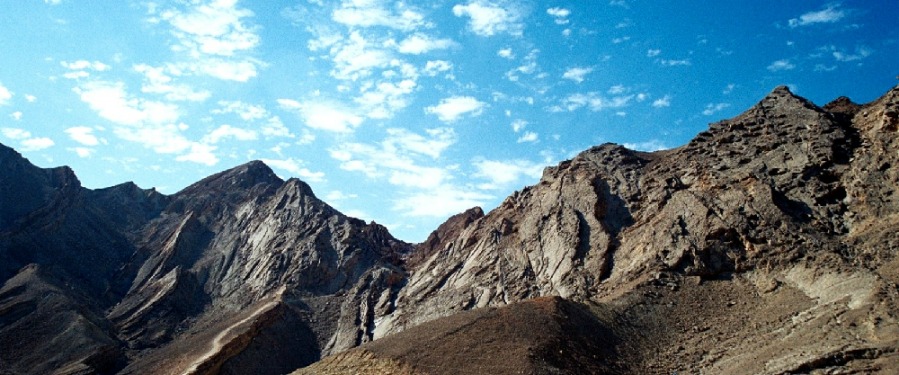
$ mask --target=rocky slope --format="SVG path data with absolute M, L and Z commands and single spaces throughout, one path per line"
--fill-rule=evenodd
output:
M 393 239 L 383 227 L 346 217 L 316 198 L 307 184 L 295 179 L 283 181 L 262 163 L 252 162 L 207 178 L 170 197 L 129 184 L 98 190 L 83 189 L 69 168 L 38 169 L 12 150 L 0 145 L 0 373 L 127 373 L 192 374 L 286 373 L 336 353 L 299 373 L 520 373 L 745 373 L 899 373 L 899 233 L 899 179 L 896 137 L 899 130 L 899 87 L 863 106 L 842 97 L 820 108 L 781 86 L 739 117 L 713 124 L 683 148 L 645 154 L 607 143 L 545 170 L 540 183 L 513 194 L 489 214 L 477 207 L 448 219 L 424 243 L 412 246 Z
M 205 179 L 170 197 L 129 184 L 94 191 L 82 188 L 70 169 L 38 170 L 7 147 L 0 147 L 2 214 L 0 218 L 0 254 L 3 284 L 0 302 L 0 369 L 13 373 L 246 373 L 283 373 L 317 360 L 321 355 L 357 345 L 371 339 L 372 318 L 377 302 L 392 299 L 404 274 L 398 263 L 410 247 L 392 238 L 383 227 L 346 217 L 316 198 L 307 184 L 295 179 L 283 181 L 261 162 L 252 162 Z

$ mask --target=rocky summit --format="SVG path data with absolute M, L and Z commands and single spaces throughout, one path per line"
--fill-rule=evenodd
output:
M 607 143 L 545 170 L 539 183 L 516 192 L 488 214 L 476 207 L 449 219 L 420 244 L 407 244 L 393 238 L 383 226 L 347 217 L 317 198 L 307 184 L 294 178 L 283 182 L 262 162 L 251 162 L 207 178 L 169 196 L 128 183 L 101 190 L 84 189 L 70 168 L 40 169 L 4 145 L 0 152 L 0 373 L 17 374 L 523 374 L 673 374 L 899 373 L 899 193 L 899 86 L 869 104 L 857 104 L 844 97 L 820 107 L 780 86 L 743 114 L 714 124 L 683 147 L 645 154 Z

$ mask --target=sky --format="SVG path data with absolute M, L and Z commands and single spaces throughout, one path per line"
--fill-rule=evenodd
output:
M 102 188 L 129 181 L 170 195 L 204 177 L 252 160 L 263 160 L 282 178 L 296 177 L 310 184 L 317 196 L 348 215 L 385 225 L 400 239 L 418 243 L 449 216 L 478 205 L 490 211 L 511 193 L 538 182 L 543 170 L 594 145 L 610 142 L 645 151 L 679 147 L 713 122 L 739 115 L 780 84 L 820 105 L 844 95 L 861 104 L 875 99 L 897 84 L 899 62 L 899 2 L 892 0 L 852 1 L 687 1 L 591 0 L 569 1 L 484 0 L 421 1 L 333 0 L 0 0 L 0 143 L 14 148 L 39 167 L 71 166 L 87 188 Z

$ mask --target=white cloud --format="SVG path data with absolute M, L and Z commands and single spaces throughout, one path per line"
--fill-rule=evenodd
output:
M 238 128 L 226 124 L 218 127 L 204 137 L 203 142 L 210 144 L 215 144 L 226 138 L 232 138 L 239 141 L 248 141 L 255 140 L 259 137 L 255 131 Z
M 0 106 L 6 105 L 8 104 L 10 99 L 13 97 L 13 93 L 6 87 L 0 81 Z
M 38 151 L 51 147 L 55 144 L 52 139 L 44 137 L 33 137 L 29 131 L 17 128 L 5 128 L 0 128 L 0 134 L 9 139 L 19 141 L 21 146 L 19 150 L 23 152 Z
M 95 151 L 95 150 L 90 148 L 84 147 L 77 147 L 70 149 L 70 150 L 75 152 L 79 157 L 83 158 L 87 158 L 91 156 Z
M 297 176 L 301 179 L 308 182 L 320 182 L 324 181 L 325 174 L 322 172 L 314 172 L 305 167 L 303 161 L 290 158 L 285 159 L 260 159 L 266 164 L 274 168 L 286 171 L 292 175 Z
M 647 51 L 647 57 L 655 57 L 661 54 L 662 51 L 659 49 L 650 49 L 648 50 Z
M 585 76 L 593 71 L 593 67 L 572 67 L 567 70 L 563 75 L 563 79 L 568 79 L 579 83 L 583 82 Z
M 157 124 L 176 122 L 179 117 L 179 112 L 177 107 L 171 104 L 137 98 L 128 97 L 123 83 L 119 82 L 94 81 L 83 84 L 73 90 L 87 104 L 102 117 L 115 123 L 126 125 L 137 125 L 147 122 Z
M 443 99 L 437 106 L 430 106 L 425 108 L 426 113 L 437 115 L 438 119 L 444 122 L 453 122 L 457 120 L 463 115 L 468 114 L 471 116 L 477 116 L 481 114 L 486 104 L 486 103 L 479 101 L 473 97 L 467 96 L 454 96 L 449 98 Z
M 212 166 L 218 163 L 219 159 L 213 152 L 215 151 L 216 147 L 211 145 L 199 143 L 191 143 L 189 148 L 186 153 L 183 154 L 176 157 L 176 161 L 183 161 L 192 162 L 209 166 Z
M 390 52 L 371 43 L 358 31 L 353 31 L 349 36 L 345 43 L 341 43 L 335 46 L 331 50 L 331 54 L 334 65 L 331 75 L 338 79 L 355 81 L 371 75 L 374 69 L 382 69 L 388 67 L 394 59 Z
M 672 59 L 663 59 L 658 61 L 665 66 L 688 66 L 692 65 L 691 61 L 688 59 L 682 59 L 678 60 Z
M 737 85 L 733 83 L 729 83 L 731 84 L 728 84 L 722 92 L 722 93 L 726 95 L 732 93 L 734 89 L 735 89 Z
M 354 100 L 361 108 L 368 118 L 377 119 L 384 119 L 392 117 L 395 112 L 407 106 L 407 96 L 413 92 L 417 86 L 415 79 L 404 79 L 396 83 L 390 82 L 382 82 L 371 87 Z
M 619 85 L 615 85 L 609 88 L 608 93 L 613 95 L 617 95 L 622 94 L 630 90 L 625 86 L 620 84 Z
M 647 152 L 651 152 L 668 149 L 670 148 L 663 142 L 659 140 L 654 139 L 648 141 L 636 143 L 624 143 L 623 146 L 629 149 L 638 151 Z
M 703 111 L 702 114 L 708 116 L 710 116 L 720 111 L 729 107 L 731 105 L 728 103 L 709 103 Z
M 428 190 L 404 196 L 394 201 L 393 209 L 399 211 L 404 215 L 414 217 L 433 217 L 444 218 L 477 206 L 482 206 L 488 201 L 495 197 L 469 188 L 447 185 L 442 185 Z
M 148 5 L 151 23 L 167 22 L 172 28 L 171 32 L 177 40 L 177 44 L 171 47 L 173 51 L 183 53 L 191 62 L 178 64 L 189 71 L 223 80 L 245 82 L 257 75 L 257 68 L 264 64 L 248 55 L 259 45 L 260 38 L 256 33 L 256 27 L 245 23 L 245 19 L 252 17 L 254 13 L 247 9 L 237 7 L 237 0 L 195 0 L 182 9 L 168 9 L 157 13 L 157 4 Z
M 37 97 L 33 95 L 25 95 L 25 99 L 30 103 L 32 103 L 36 101 L 37 99 Z M 2 86 L 1 84 L 0 86 Z
M 554 107 L 553 111 L 559 111 L 563 110 L 572 111 L 585 107 L 593 111 L 600 111 L 607 109 L 622 108 L 628 106 L 633 99 L 635 95 L 625 95 L 609 97 L 602 96 L 595 92 L 587 93 L 574 93 L 563 99 L 561 107 Z
M 63 1 L 61 0 L 44 0 L 44 2 L 45 4 L 56 5 L 60 4 Z
M 325 196 L 325 200 L 329 202 L 345 200 L 358 198 L 358 194 L 347 194 L 342 192 L 338 190 L 335 190 L 330 192 Z
M 781 59 L 773 62 L 767 68 L 769 71 L 774 72 L 794 69 L 796 67 L 789 60 L 785 59 Z
M 21 141 L 21 151 L 24 152 L 37 151 L 49 148 L 55 145 L 55 143 L 52 139 L 44 137 L 39 137 L 37 138 L 29 138 Z
M 567 18 L 571 13 L 569 9 L 562 8 L 556 7 L 546 9 L 547 14 L 555 18 L 554 19 L 555 23 L 561 25 L 569 23 L 569 21 Z
M 472 163 L 476 169 L 474 176 L 489 181 L 478 186 L 486 190 L 501 189 L 513 185 L 521 185 L 523 179 L 537 180 L 541 177 L 544 165 L 535 163 L 525 160 L 509 160 L 505 161 L 495 160 L 476 160 Z
M 538 134 L 534 132 L 528 131 L 523 134 L 517 139 L 517 143 L 533 142 L 537 142 L 538 140 Z
M 212 110 L 212 114 L 235 114 L 245 121 L 253 121 L 265 118 L 269 116 L 269 112 L 262 106 L 245 103 L 241 101 L 229 101 L 223 100 L 218 102 L 219 109 Z
M 398 52 L 406 54 L 413 54 L 417 55 L 429 52 L 433 50 L 438 50 L 450 48 L 456 45 L 456 43 L 449 39 L 434 39 L 422 33 L 417 33 L 408 37 L 399 43 L 398 48 Z
M 515 56 L 511 48 L 505 48 L 497 51 L 497 55 L 499 56 L 510 60 L 515 58 Z
M 436 60 L 432 61 L 427 62 L 423 72 L 426 75 L 431 76 L 435 76 L 440 73 L 451 70 L 453 67 L 453 63 L 443 60 Z
M 302 118 L 306 126 L 316 129 L 339 133 L 349 133 L 362 124 L 364 118 L 356 114 L 349 108 L 336 102 L 326 101 L 308 101 L 303 103 L 289 99 L 278 99 L 277 101 L 283 109 L 297 112 Z
M 3 127 L 5 128 L 0 128 L 0 134 L 9 139 L 14 140 L 22 140 L 27 139 L 31 137 L 31 133 L 23 129 L 15 128 L 9 128 Z
M 110 66 L 104 63 L 97 61 L 78 60 L 73 62 L 61 61 L 60 64 L 64 67 L 70 70 L 91 70 L 100 72 L 105 71 L 110 69 Z
M 23 115 L 24 114 L 20 111 L 16 111 L 12 113 L 11 112 L 10 117 L 15 121 L 19 121 L 22 119 Z
M 428 26 L 424 19 L 423 15 L 417 11 L 408 7 L 402 3 L 397 4 L 396 9 L 392 10 L 386 9 L 382 1 L 374 0 L 346 0 L 341 3 L 340 7 L 333 12 L 331 16 L 333 21 L 347 26 L 356 27 L 365 27 L 380 26 L 405 31 L 410 31 L 422 27 Z
M 173 84 L 173 79 L 170 75 L 166 74 L 166 67 L 154 67 L 144 64 L 139 64 L 132 67 L 135 71 L 144 75 L 144 82 L 141 89 L 142 92 L 163 95 L 167 100 L 174 101 L 191 101 L 200 102 L 205 100 L 211 96 L 210 92 L 205 90 L 197 91 L 185 84 Z
M 292 137 L 294 136 L 281 120 L 278 116 L 271 116 L 265 124 L 263 124 L 261 130 L 263 135 L 267 137 Z M 311 143 L 316 138 L 304 128 L 304 137 L 301 139 L 302 143 Z
M 820 23 L 833 23 L 838 21 L 845 17 L 846 13 L 842 10 L 836 8 L 840 5 L 830 5 L 821 10 L 808 12 L 803 14 L 797 18 L 790 19 L 787 24 L 792 28 Z
M 514 132 L 517 133 L 524 129 L 528 124 L 528 122 L 524 120 L 520 119 L 517 119 L 513 121 L 511 125 Z
M 671 98 L 670 95 L 665 95 L 664 97 L 657 99 L 653 101 L 652 105 L 654 108 L 658 108 L 669 107 L 671 103 L 670 102 Z
M 82 145 L 87 146 L 96 146 L 100 144 L 100 140 L 93 134 L 93 129 L 89 127 L 83 126 L 79 126 L 75 127 L 72 127 L 65 130 L 65 133 L 67 133 L 71 139 L 77 142 Z
M 841 51 L 834 51 L 832 54 L 834 58 L 838 61 L 843 62 L 849 62 L 861 60 L 866 58 L 872 54 L 872 50 L 866 47 L 857 47 L 855 53 L 848 53 Z
M 398 148 L 424 155 L 437 159 L 447 148 L 455 143 L 457 139 L 455 132 L 452 128 L 441 128 L 427 129 L 426 132 L 429 137 L 425 137 L 419 134 L 413 133 L 405 129 L 397 128 L 387 129 L 388 137 L 384 142 L 385 148 L 393 149 Z
M 521 35 L 523 27 L 520 21 L 521 17 L 520 12 L 516 9 L 511 7 L 505 8 L 500 5 L 484 0 L 474 0 L 465 5 L 457 4 L 452 9 L 455 16 L 460 17 L 466 16 L 470 17 L 469 26 L 472 32 L 478 35 L 487 37 L 502 33 L 507 33 L 511 35 Z

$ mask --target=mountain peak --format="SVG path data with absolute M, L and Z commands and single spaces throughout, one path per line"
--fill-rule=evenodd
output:
M 258 160 L 251 161 L 205 178 L 198 182 L 184 189 L 181 193 L 188 193 L 211 189 L 218 190 L 232 191 L 235 189 L 247 189 L 260 184 L 264 185 L 279 186 L 285 182 L 277 176 L 270 167 L 263 162 Z

